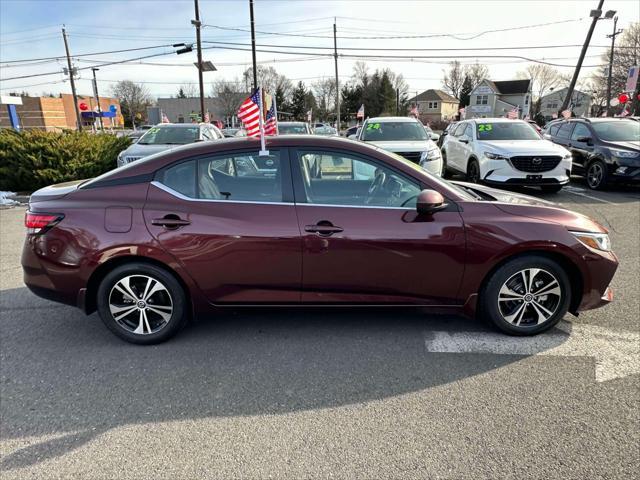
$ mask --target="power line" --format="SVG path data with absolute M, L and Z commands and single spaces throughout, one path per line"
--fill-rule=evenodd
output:
M 528 29 L 580 21 L 581 19 L 573 19 L 522 26 L 488 30 L 479 32 L 461 33 L 447 33 L 408 35 L 374 36 L 339 36 L 336 38 L 345 39 L 365 39 L 369 40 L 380 39 L 405 39 L 414 38 L 412 39 L 443 37 L 449 37 L 461 40 L 472 40 L 489 33 L 498 33 L 508 31 Z M 331 39 L 333 36 L 323 36 L 307 34 L 299 34 L 279 32 L 274 32 L 260 31 L 256 30 L 256 32 L 265 35 L 286 36 Z M 218 25 L 204 24 L 204 26 L 221 30 L 234 31 L 249 32 L 248 30 L 235 27 L 227 27 Z M 466 38 L 462 38 L 461 35 L 470 35 Z
M 172 47 L 173 44 L 163 44 L 161 45 L 149 46 L 116 50 L 78 54 L 73 55 L 73 58 L 97 55 L 111 54 L 116 53 L 121 53 L 133 51 L 138 51 L 159 48 L 163 48 Z M 7 61 L 2 61 L 3 64 L 22 63 L 45 60 L 54 60 L 67 58 L 63 55 L 59 56 L 49 57 L 44 57 L 32 59 L 11 60 Z

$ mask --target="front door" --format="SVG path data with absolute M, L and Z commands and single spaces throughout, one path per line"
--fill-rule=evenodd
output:
M 144 211 L 145 221 L 152 235 L 188 272 L 209 300 L 215 304 L 229 304 L 298 303 L 300 299 L 301 277 L 301 241 L 294 204 L 290 173 L 286 151 L 274 150 L 269 158 L 260 159 L 271 168 L 263 169 L 256 161 L 257 151 L 239 152 L 193 158 L 174 164 L 160 172 L 150 186 Z
M 416 214 L 416 197 L 422 188 L 420 183 L 374 159 L 336 150 L 299 150 L 292 155 L 292 162 L 298 219 L 303 240 L 303 302 L 313 304 L 337 303 L 366 304 L 448 305 L 458 303 L 456 295 L 464 271 L 465 237 L 462 219 L 454 204 L 450 209 L 426 217 Z
M 584 141 L 587 137 L 593 139 L 593 135 L 587 126 L 581 123 L 576 123 L 571 135 L 569 148 L 572 154 L 572 169 L 577 173 L 584 173 L 587 161 L 593 151 L 593 143 L 590 144 Z

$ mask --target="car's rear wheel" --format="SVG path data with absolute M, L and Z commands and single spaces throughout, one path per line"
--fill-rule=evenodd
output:
M 586 173 L 586 178 L 588 187 L 592 189 L 597 190 L 603 189 L 607 182 L 608 174 L 606 166 L 603 162 L 599 160 L 595 160 L 588 165 Z
M 186 321 L 186 298 L 184 290 L 175 277 L 163 269 L 146 263 L 135 262 L 117 267 L 106 275 L 98 287 L 97 296 L 97 307 L 101 319 L 112 332 L 121 338 L 132 343 L 143 344 L 153 344 L 162 342 L 176 334 Z
M 470 159 L 468 164 L 467 171 L 467 180 L 472 183 L 480 183 L 480 170 L 478 162 L 476 159 Z
M 550 185 L 546 186 L 542 186 L 541 188 L 542 192 L 547 193 L 557 193 L 564 187 L 561 185 Z
M 570 302 L 570 283 L 567 275 L 561 266 L 551 259 L 542 256 L 529 255 L 513 259 L 496 270 L 488 280 L 481 294 L 479 306 L 479 314 L 488 320 L 501 330 L 511 335 L 533 335 L 554 327 L 566 313 Z

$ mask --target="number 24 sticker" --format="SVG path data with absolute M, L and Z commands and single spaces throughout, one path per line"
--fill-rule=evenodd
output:
M 492 131 L 492 125 L 490 124 L 479 124 L 478 127 L 478 131 L 481 132 L 488 132 Z

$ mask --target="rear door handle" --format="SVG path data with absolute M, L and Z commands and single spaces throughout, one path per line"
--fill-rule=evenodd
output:
M 335 233 L 343 232 L 343 228 L 330 224 L 330 222 L 320 222 L 315 225 L 309 225 L 305 226 L 305 232 L 316 233 L 320 235 L 324 235 L 329 236 Z
M 186 226 L 192 223 L 188 220 L 184 220 L 175 215 L 168 215 L 163 218 L 154 219 L 151 221 L 152 225 L 162 226 L 168 229 L 176 229 L 182 226 Z

